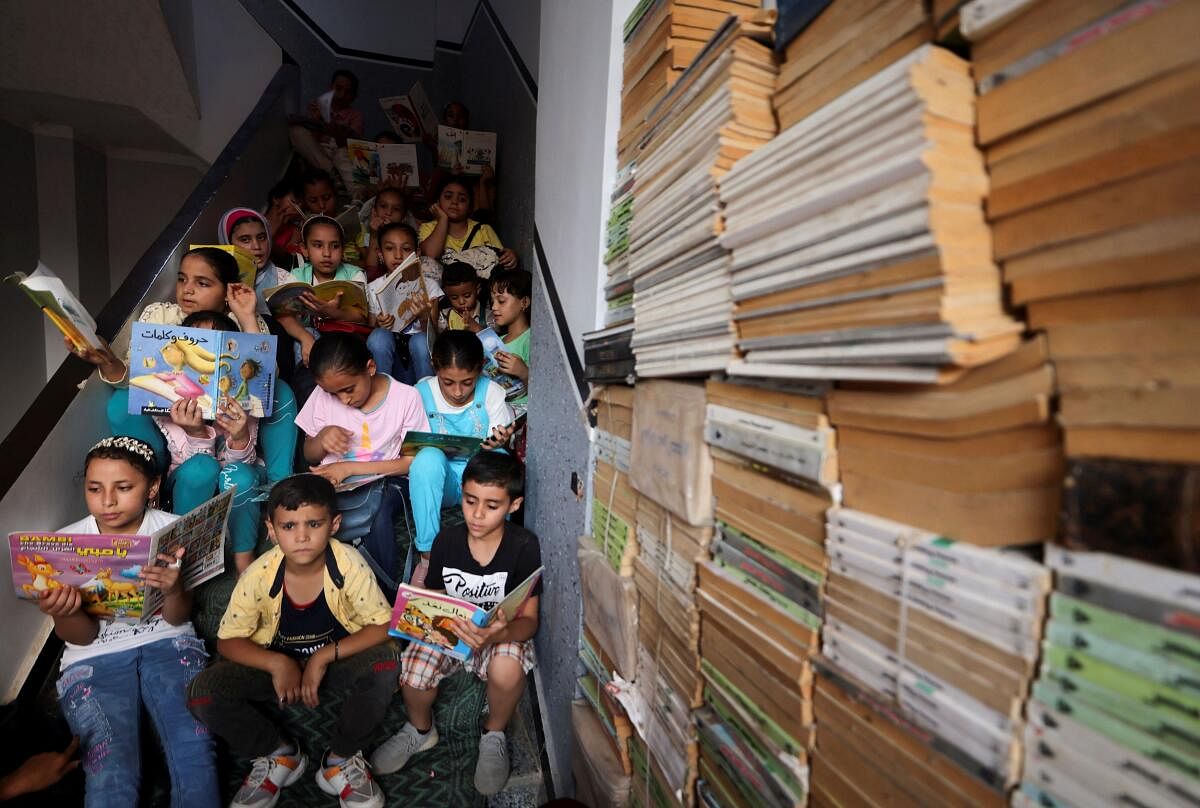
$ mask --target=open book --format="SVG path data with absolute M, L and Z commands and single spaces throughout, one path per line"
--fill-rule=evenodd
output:
M 494 382 L 506 389 L 506 399 L 519 398 L 526 388 L 526 384 L 516 377 L 502 373 L 495 358 L 495 354 L 500 351 L 507 351 L 505 344 L 499 335 L 492 329 L 488 328 L 478 332 L 478 336 L 483 345 L 485 356 L 485 362 L 483 373 Z
M 481 174 L 484 166 L 495 168 L 497 141 L 496 132 L 489 132 L 465 130 L 444 126 L 438 126 L 438 165 L 456 174 Z
M 468 458 L 480 451 L 483 439 L 473 436 L 467 436 L 416 431 L 407 431 L 400 452 L 401 456 L 414 456 L 422 449 L 428 447 L 440 449 L 448 459 Z
M 235 487 L 209 500 L 171 524 L 149 535 L 70 534 L 21 531 L 8 534 L 14 591 L 19 598 L 37 601 L 46 590 L 68 585 L 80 588 L 85 612 L 98 618 L 132 623 L 146 622 L 163 607 L 162 591 L 146 586 L 138 576 L 143 566 L 165 564 L 156 558 L 160 554 L 173 555 L 180 546 L 185 549 L 181 573 L 184 589 L 190 590 L 224 571 L 224 548 L 229 510 Z
M 383 144 L 357 139 L 348 139 L 346 148 L 350 158 L 352 171 L 351 180 L 356 198 L 364 198 L 371 188 L 385 182 L 391 187 L 410 188 L 419 187 L 418 157 L 415 144 Z
M 446 594 L 400 584 L 393 612 L 389 635 L 414 641 L 457 659 L 465 660 L 472 654 L 471 649 L 455 634 L 454 619 L 460 618 L 481 627 L 487 627 L 498 613 L 503 613 L 507 622 L 516 619 L 543 574 L 544 567 L 540 567 L 489 610 L 485 610 L 470 602 L 451 597 Z
M 392 271 L 370 283 L 368 289 L 373 298 L 375 312 L 394 315 L 395 319 L 391 330 L 401 334 L 430 303 L 430 288 L 424 274 L 419 253 L 413 252 Z
M 380 98 L 379 102 L 392 128 L 401 139 L 408 143 L 420 142 L 427 136 L 431 138 L 437 135 L 438 123 L 436 115 L 421 84 L 418 80 L 410 90 L 408 95 Z
M 5 281 L 18 286 L 46 315 L 69 340 L 76 349 L 99 348 L 100 341 L 96 333 L 96 323 L 83 305 L 61 280 L 43 264 L 39 262 L 34 272 L 28 275 L 18 272 L 6 277 Z
M 365 289 L 363 285 L 354 281 L 334 280 L 311 285 L 300 281 L 293 281 L 264 291 L 264 299 L 273 315 L 288 315 L 296 317 L 306 316 L 311 312 L 300 299 L 301 293 L 310 292 L 323 301 L 333 301 L 339 291 L 343 294 L 340 302 L 341 308 L 355 308 L 361 310 L 365 317 L 369 310 Z
M 131 326 L 129 370 L 129 413 L 134 414 L 167 414 L 175 401 L 195 398 L 202 411 L 202 418 L 214 419 L 214 403 L 225 397 L 233 399 L 253 417 L 262 418 L 271 415 L 275 384 L 277 336 L 229 332 L 138 322 Z

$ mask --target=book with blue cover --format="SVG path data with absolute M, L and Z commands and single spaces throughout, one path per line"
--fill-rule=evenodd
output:
M 178 400 L 193 399 L 200 405 L 203 419 L 213 420 L 215 403 L 226 397 L 235 401 L 253 417 L 262 418 L 271 415 L 276 372 L 276 354 L 277 338 L 273 335 L 228 332 L 149 323 L 134 323 L 131 330 L 129 369 L 129 413 L 134 414 L 168 414 L 172 405 Z

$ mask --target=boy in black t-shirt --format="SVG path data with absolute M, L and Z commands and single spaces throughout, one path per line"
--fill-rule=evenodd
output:
M 402 730 L 378 748 L 371 761 L 376 771 L 383 774 L 400 770 L 414 754 L 431 748 L 439 741 L 432 714 L 439 681 L 463 667 L 487 683 L 488 714 L 484 723 L 474 781 L 476 789 L 487 796 L 501 791 L 510 772 L 504 731 L 524 690 L 527 674 L 535 665 L 532 639 L 538 629 L 538 603 L 542 585 L 539 580 L 517 617 L 508 623 L 499 612 L 486 629 L 463 620 L 455 620 L 455 632 L 474 652 L 464 663 L 414 642 L 404 651 L 400 679 L 408 720 Z M 490 609 L 541 566 L 539 541 L 533 533 L 506 521 L 520 506 L 523 498 L 523 475 L 520 461 L 505 453 L 484 451 L 471 458 L 462 476 L 462 506 L 466 524 L 441 530 L 433 545 L 426 584 L 430 588 Z

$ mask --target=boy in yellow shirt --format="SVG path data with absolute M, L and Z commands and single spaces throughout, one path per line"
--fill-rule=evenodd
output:
M 231 804 L 235 808 L 270 808 L 278 799 L 280 790 L 296 781 L 305 771 L 307 757 L 254 704 L 274 701 L 280 705 L 301 703 L 310 708 L 334 691 L 348 692 L 339 719 L 315 778 L 324 792 L 338 796 L 341 808 L 381 808 L 385 800 L 362 755 L 362 747 L 381 722 L 396 689 L 399 653 L 387 633 L 391 612 L 371 570 L 358 551 L 331 538 L 340 525 L 333 484 L 316 475 L 304 474 L 284 479 L 273 488 L 267 504 L 267 532 L 276 546 L 258 559 L 240 577 L 218 631 L 218 651 L 223 659 L 194 678 L 189 688 L 189 709 L 237 753 L 254 758 L 252 768 Z

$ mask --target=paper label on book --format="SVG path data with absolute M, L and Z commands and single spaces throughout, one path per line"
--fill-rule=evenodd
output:
M 708 443 L 734 453 L 806 478 L 818 483 L 822 482 L 828 444 L 827 435 L 764 418 L 750 417 L 736 410 L 709 404 L 704 437 Z

